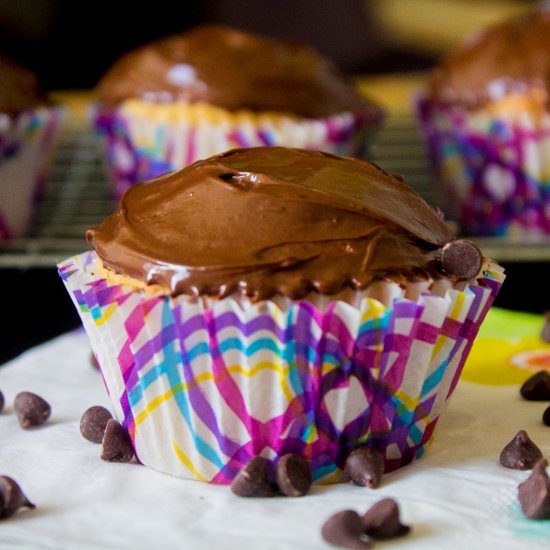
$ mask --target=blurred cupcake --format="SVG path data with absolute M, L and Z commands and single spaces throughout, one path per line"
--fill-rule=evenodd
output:
M 64 261 L 58 270 L 81 316 L 99 362 L 116 415 L 130 433 L 139 461 L 162 472 L 217 483 L 230 483 L 242 467 L 258 454 L 274 464 L 288 452 L 307 458 L 315 480 L 338 482 L 346 456 L 357 446 L 370 445 L 382 454 L 387 472 L 422 456 L 447 400 L 454 389 L 476 333 L 504 278 L 501 269 L 469 242 L 456 240 L 436 212 L 398 179 L 367 162 L 319 152 L 275 147 L 236 149 L 127 190 L 117 212 L 87 234 L 94 250 Z
M 130 185 L 182 167 L 200 159 L 237 147 L 281 145 L 326 151 L 351 156 L 361 156 L 364 152 L 368 136 L 381 120 L 381 110 L 361 98 L 354 86 L 325 59 L 308 46 L 259 36 L 220 26 L 204 25 L 182 34 L 169 37 L 147 45 L 125 55 L 108 70 L 97 86 L 99 106 L 94 123 L 103 137 L 107 163 L 116 185 L 116 194 L 120 195 Z
M 550 12 L 541 11 L 502 22 L 474 35 L 432 71 L 428 92 L 419 104 L 419 113 L 422 127 L 441 180 L 447 188 L 449 213 L 456 218 L 465 233 L 484 235 L 550 234 L 550 109 L 549 105 L 550 69 Z
M 0 246 L 13 238 L 23 236 L 28 228 L 32 213 L 43 186 L 46 167 L 51 155 L 54 143 L 54 138 L 59 125 L 60 110 L 51 104 L 40 89 L 35 75 L 29 70 L 5 55 L 0 54 Z

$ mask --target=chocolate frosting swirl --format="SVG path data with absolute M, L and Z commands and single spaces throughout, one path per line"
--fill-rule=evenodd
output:
M 440 260 L 443 247 L 453 240 L 452 233 L 437 213 L 399 179 L 364 161 L 317 152 L 277 147 L 234 149 L 194 164 L 181 170 L 132 187 L 124 194 L 117 211 L 96 228 L 88 231 L 87 237 L 106 267 L 117 273 L 131 276 L 147 283 L 164 285 L 174 294 L 225 296 L 238 291 L 257 300 L 278 294 L 299 298 L 312 291 L 331 295 L 347 287 L 363 289 L 376 279 L 389 278 L 398 282 L 414 279 L 442 278 Z
M 0 113 L 15 114 L 46 102 L 45 96 L 40 89 L 37 78 L 34 73 L 4 54 L 0 54 Z
M 308 118 L 319 118 L 349 111 L 371 111 L 378 114 L 378 109 L 363 100 L 350 82 L 327 60 L 306 45 L 263 37 L 216 25 L 203 25 L 185 33 L 168 37 L 141 47 L 123 56 L 111 67 L 100 81 L 97 88 L 99 100 L 106 105 L 113 106 L 126 99 L 137 98 L 153 102 L 169 102 L 173 101 L 204 102 L 230 110 L 245 109 L 256 111 L 284 112 Z
M 432 73 L 430 81 L 430 94 L 433 98 L 446 102 L 457 103 L 474 108 L 491 101 L 499 100 L 510 94 L 523 94 L 535 88 L 543 91 L 544 101 L 548 102 L 548 93 L 550 86 L 550 11 L 538 11 L 513 18 L 487 28 L 472 36 L 454 52 L 441 62 Z

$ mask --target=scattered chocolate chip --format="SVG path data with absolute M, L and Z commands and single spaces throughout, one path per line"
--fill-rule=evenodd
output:
M 550 406 L 548 406 L 543 413 L 542 419 L 544 424 L 547 426 L 550 426 Z
M 295 454 L 286 454 L 281 457 L 276 467 L 276 478 L 277 484 L 280 490 L 284 495 L 292 497 L 297 497 L 306 495 L 310 488 L 312 483 L 312 474 L 307 460 Z
M 341 547 L 354 549 L 367 548 L 372 548 L 371 544 L 366 537 L 362 518 L 354 510 L 345 510 L 332 515 L 324 524 L 321 531 L 323 539 L 330 544 Z
M 366 486 L 372 488 L 378 487 L 381 481 L 384 471 L 384 460 L 382 455 L 376 450 L 367 446 L 363 446 L 352 451 L 346 459 L 344 467 L 344 476 L 349 479 L 354 483 L 361 486 Z
M 0 476 L 0 520 L 11 516 L 21 507 L 27 507 L 33 509 L 37 507 L 27 499 L 17 482 L 8 476 Z
M 550 343 L 550 310 L 544 312 L 545 320 L 545 322 L 541 331 L 540 338 L 545 342 Z
M 51 407 L 43 398 L 31 392 L 24 391 L 17 394 L 15 398 L 13 407 L 21 427 L 25 429 L 36 426 L 42 425 L 49 417 L 51 413 Z
M 543 456 L 541 451 L 537 445 L 532 441 L 525 430 L 520 430 L 514 437 L 502 450 L 500 456 L 500 463 L 504 466 L 511 469 L 524 470 L 531 469 Z
M 550 374 L 546 371 L 539 371 L 526 380 L 520 388 L 520 393 L 523 398 L 530 401 L 550 401 Z
M 234 479 L 231 485 L 231 490 L 235 495 L 243 497 L 268 497 L 273 496 L 274 492 L 273 487 L 269 484 L 268 477 L 268 463 L 266 459 L 258 456 L 249 461 Z
M 0 413 L 3 409 L 5 404 L 5 401 L 3 393 L 0 390 Z
M 481 270 L 483 258 L 482 254 L 478 247 L 472 242 L 467 240 L 453 240 L 445 245 L 442 250 L 441 259 L 441 264 L 443 271 L 447 274 L 458 278 L 462 280 L 470 279 L 476 276 Z
M 121 424 L 114 419 L 108 419 L 102 441 L 102 445 L 100 457 L 103 460 L 111 462 L 128 462 L 132 460 L 134 453 L 131 438 Z
M 523 514 L 530 519 L 550 519 L 550 479 L 545 471 L 548 463 L 545 459 L 541 459 L 536 463 L 530 476 L 522 483 L 518 486 L 518 497 Z
M 400 518 L 399 506 L 395 500 L 391 498 L 385 498 L 376 503 L 364 514 L 363 519 L 365 533 L 369 536 L 375 539 L 385 539 L 397 537 L 405 535 L 410 532 L 410 527 L 401 523 Z
M 92 406 L 83 413 L 80 423 L 80 431 L 82 436 L 89 441 L 96 443 L 102 443 L 103 437 L 107 423 L 112 417 L 111 413 L 104 407 L 100 406 Z

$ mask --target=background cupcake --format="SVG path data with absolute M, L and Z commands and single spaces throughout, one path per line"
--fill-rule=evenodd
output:
M 448 210 L 459 222 L 464 232 L 483 235 L 534 234 L 550 234 L 550 117 L 549 100 L 550 78 L 550 11 L 541 11 L 505 21 L 474 35 L 436 67 L 431 75 L 428 92 L 419 105 L 420 119 L 432 158 L 448 193 Z
M 263 37 L 216 25 L 207 25 L 148 44 L 125 55 L 110 68 L 98 84 L 99 109 L 94 122 L 104 138 L 107 161 L 117 186 L 117 194 L 121 194 L 129 185 L 187 165 L 197 160 L 236 147 L 281 145 L 322 150 L 358 157 L 364 153 L 368 135 L 381 119 L 381 110 L 360 97 L 352 84 L 327 60 L 306 45 Z
M 98 360 L 118 419 L 129 431 L 139 459 L 148 466 L 178 476 L 228 484 L 248 461 L 259 454 L 274 464 L 286 453 L 299 454 L 308 460 L 315 480 L 338 481 L 347 453 L 361 445 L 369 445 L 382 454 L 387 472 L 420 457 L 456 384 L 475 335 L 502 282 L 502 269 L 482 256 L 473 244 L 456 240 L 436 212 L 402 182 L 367 162 L 316 152 L 275 147 L 236 149 L 127 190 L 116 213 L 87 235 L 94 249 L 60 264 L 61 275 L 79 311 Z
M 32 72 L 5 55 L 0 54 L 0 246 L 15 237 L 23 236 L 28 227 L 34 207 L 44 184 L 45 171 L 54 143 L 54 138 L 59 125 L 60 110 L 49 102 L 45 94 L 40 90 L 36 77 Z

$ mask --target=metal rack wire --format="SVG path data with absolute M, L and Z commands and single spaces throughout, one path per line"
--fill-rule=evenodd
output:
M 0 267 L 54 267 L 58 261 L 86 249 L 85 231 L 102 220 L 113 211 L 115 205 L 111 195 L 95 137 L 91 131 L 80 126 L 72 125 L 65 129 L 60 137 L 53 164 L 49 170 L 46 188 L 35 215 L 30 229 L 25 238 L 15 239 L 0 252 Z
M 92 131 L 83 124 L 73 125 L 64 130 L 59 143 L 53 165 L 49 173 L 46 190 L 27 237 L 14 240 L 0 252 L 0 268 L 54 267 L 58 261 L 87 249 L 84 235 L 86 230 L 98 223 L 113 211 L 115 205 L 100 157 L 99 149 Z M 372 159 L 390 172 L 404 175 L 408 184 L 417 190 L 430 204 L 437 205 L 442 203 L 438 186 L 434 184 L 424 146 L 420 138 L 415 119 L 411 116 L 400 115 L 389 118 L 372 147 Z M 510 239 L 476 239 L 485 254 L 499 261 L 542 262 L 550 261 L 550 240 L 514 241 Z

